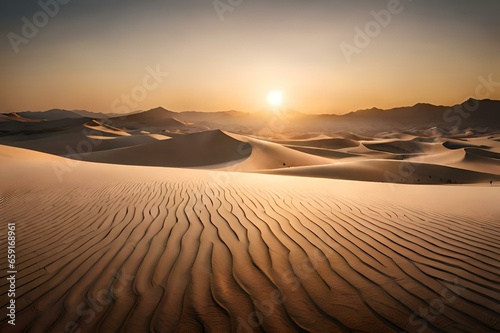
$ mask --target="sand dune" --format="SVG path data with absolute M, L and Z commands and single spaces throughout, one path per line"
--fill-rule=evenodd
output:
M 375 160 L 361 160 L 363 161 L 344 162 L 340 162 L 333 165 L 319 165 L 266 171 L 266 173 L 302 176 L 364 181 L 397 183 L 416 184 L 468 184 L 481 183 L 486 184 L 500 181 L 500 174 L 489 173 L 427 163 L 420 163 L 413 161 Z M 490 170 L 494 169 L 488 165 L 485 169 Z
M 355 157 L 362 156 L 359 154 L 352 153 L 340 151 L 336 149 L 325 149 L 321 148 L 307 147 L 291 145 L 286 145 L 287 148 L 290 148 L 307 154 L 319 156 L 332 159 L 338 159 L 350 157 Z
M 223 169 L 235 171 L 254 171 L 283 168 L 298 166 L 332 163 L 332 159 L 322 157 L 297 151 L 278 144 L 249 137 L 215 130 L 177 136 L 167 141 L 139 145 L 126 148 L 92 152 L 83 156 L 83 160 L 104 163 L 152 166 L 177 167 L 203 167 Z M 351 155 L 339 153 L 339 155 L 349 156 Z M 107 140 L 102 144 L 106 146 Z
M 139 129 L 125 130 L 101 120 L 94 120 L 81 124 L 73 125 L 60 129 L 56 132 L 44 131 L 34 134 L 18 134 L 0 138 L 1 143 L 82 160 L 105 163 L 150 166 L 222 169 L 227 171 L 258 172 L 286 169 L 278 172 L 284 174 L 355 180 L 423 184 L 456 183 L 461 184 L 496 181 L 500 172 L 498 161 L 500 147 L 493 136 L 455 139 L 417 136 L 403 133 L 400 137 L 387 139 L 356 140 L 353 135 L 348 138 L 319 136 L 313 139 L 278 141 L 273 142 L 248 136 L 217 130 L 192 133 L 167 133 L 163 131 L 152 133 Z M 151 122 L 161 116 L 168 120 L 172 112 L 162 109 L 126 116 L 135 121 Z M 408 171 L 417 165 L 417 170 Z
M 126 132 L 121 130 L 111 130 L 102 126 L 90 126 L 86 123 L 78 123 L 65 126 L 53 132 L 49 130 L 41 130 L 36 133 L 26 134 L 19 134 L 2 138 L 1 142 L 7 144 L 21 148 L 25 148 L 48 153 L 61 156 L 66 156 L 76 152 L 83 152 L 96 151 L 110 147 L 115 147 L 124 145 L 128 146 L 139 143 L 150 142 L 152 138 L 138 136 L 132 137 Z M 113 145 L 105 139 L 113 139 L 120 138 Z
M 62 119 L 50 121 L 40 121 L 36 120 L 32 121 L 11 121 L 0 122 L 0 135 L 48 135 L 72 127 L 81 126 L 92 119 L 85 118 L 69 118 L 67 119 Z
M 7 166 L 10 166 L 9 163 L 15 163 L 21 160 L 37 162 L 52 161 L 67 161 L 67 159 L 60 157 L 31 150 L 13 147 L 2 145 L 0 145 L 0 158 L 2 158 L 3 166 L 6 168 L 3 170 L 7 171 L 8 170 Z
M 439 144 L 435 143 L 431 143 L 421 142 L 418 140 L 413 139 L 411 140 L 390 140 L 384 141 L 364 142 L 363 145 L 368 148 L 372 150 L 380 151 L 385 152 L 396 154 L 412 154 L 433 153 L 445 151 L 445 149 Z
M 456 149 L 442 153 L 416 157 L 410 158 L 408 161 L 429 163 L 460 168 L 485 173 L 492 173 L 500 176 L 500 154 L 492 151 L 479 148 L 462 148 L 460 149 Z
M 166 140 L 157 141 L 137 146 L 94 152 L 81 157 L 87 161 L 99 162 L 116 164 L 139 165 L 148 166 L 195 167 L 219 164 L 247 158 L 251 152 L 251 148 L 249 144 L 234 139 L 221 131 L 207 131 L 205 132 L 179 136 Z
M 265 129 L 271 116 L 226 112 L 210 114 L 176 113 L 161 108 L 106 120 L 86 118 L 56 119 L 69 111 L 56 110 L 44 115 L 33 115 L 34 121 L 11 114 L 0 118 L 0 222 L 17 224 L 17 326 L 8 326 L 6 317 L 0 318 L 0 332 L 333 332 L 500 332 L 500 234 L 499 229 L 500 149 L 498 133 L 452 132 L 435 127 L 405 132 L 366 123 L 366 128 L 355 133 L 340 117 L 291 114 L 290 129 L 264 138 L 248 135 L 252 126 Z M 0 288 L 7 288 L 7 261 L 0 261 Z M 208 130 L 220 123 L 239 132 Z M 365 124 L 362 113 L 347 117 Z M 5 242 L 7 233 L 0 233 L 0 243 Z M 0 305 L 5 310 L 7 299 L 1 298 Z M 333 130 L 327 121 L 338 120 Z M 313 132 L 312 128 L 325 128 L 325 132 Z M 368 117 L 378 110 L 366 110 Z
M 480 145 L 482 146 L 480 146 L 470 143 L 466 141 L 450 140 L 446 140 L 448 141 L 443 142 L 443 146 L 449 149 L 453 149 L 470 148 L 485 148 L 487 149 L 492 147 Z
M 287 168 L 291 167 L 333 163 L 332 159 L 322 157 L 298 151 L 294 149 L 288 148 L 276 143 L 271 142 L 245 136 L 227 133 L 232 137 L 242 142 L 248 143 L 251 147 L 251 154 L 249 158 L 234 166 L 227 168 L 228 171 L 258 171 L 262 170 Z
M 113 126 L 109 124 L 109 121 L 95 120 L 93 120 L 83 125 L 86 127 L 97 131 L 98 131 L 116 136 L 130 136 L 132 135 L 122 129 Z
M 289 145 L 306 147 L 313 148 L 336 149 L 352 147 L 355 147 L 359 146 L 359 142 L 355 140 L 343 138 L 327 138 L 323 139 L 304 140 L 282 141 L 276 142 L 285 145 Z
M 483 149 L 477 148 L 466 148 L 463 150 L 465 150 L 467 154 L 467 158 L 471 161 L 475 158 L 481 159 L 488 159 L 494 161 L 500 161 L 500 153 L 498 153 L 491 151 Z
M 2 168 L 0 175 L 1 223 L 16 222 L 18 234 L 17 326 L 8 326 L 5 317 L 0 319 L 0 330 L 11 332 L 62 332 L 72 328 L 87 332 L 389 332 L 495 332 L 500 330 L 499 252 L 500 248 L 498 186 L 413 186 L 185 169 L 139 167 L 79 162 L 61 183 L 53 170 L 54 163 L 65 163 L 63 158 L 0 145 Z M 6 260 L 0 263 L 0 288 L 6 288 Z M 224 133 L 212 133 L 217 141 Z M 5 309 L 6 299 L 2 298 L 0 306 Z M 6 233 L 1 233 L 0 240 L 5 241 Z
M 144 130 L 154 131 L 174 129 L 178 130 L 181 129 L 186 130 L 191 126 L 187 123 L 175 118 L 178 114 L 159 107 L 148 111 L 107 119 L 112 124 L 121 128 L 125 128 L 129 130 L 139 129 Z
M 14 112 L 15 113 L 8 113 L 0 114 L 0 122 L 38 122 L 41 120 L 26 118 Z

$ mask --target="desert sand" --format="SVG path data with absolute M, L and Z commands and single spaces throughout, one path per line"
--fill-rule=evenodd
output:
M 500 190 L 500 133 L 436 136 L 402 132 L 315 134 L 281 133 L 278 139 L 214 128 L 169 116 L 159 117 L 157 111 L 109 121 L 68 119 L 64 126 L 18 117 L 4 116 L 21 127 L 0 138 L 0 201 L 2 225 L 17 223 L 17 259 L 16 326 L 8 325 L 5 317 L 0 319 L 1 332 L 408 332 L 498 332 L 500 328 L 500 208 L 498 201 Z M 7 262 L 0 262 L 0 288 L 6 289 Z M 5 309 L 8 301 L 2 299 L 0 306 Z M 6 233 L 1 234 L 0 241 L 6 242 Z

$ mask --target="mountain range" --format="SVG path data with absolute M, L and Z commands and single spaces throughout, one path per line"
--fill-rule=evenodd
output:
M 470 99 L 462 103 L 451 106 L 439 106 L 423 103 L 407 107 L 400 107 L 386 110 L 375 108 L 355 111 L 342 115 L 329 114 L 313 115 L 287 110 L 268 110 L 251 113 L 236 111 L 205 112 L 195 111 L 174 112 L 161 107 L 145 111 L 138 111 L 123 115 L 98 113 L 82 110 L 71 111 L 58 109 L 37 112 L 30 111 L 0 114 L 0 135 L 6 135 L 53 130 L 96 120 L 110 126 L 131 131 L 138 130 L 149 132 L 190 133 L 218 129 L 239 133 L 268 136 L 278 133 L 330 133 L 346 132 L 362 134 L 371 134 L 394 130 L 403 131 L 419 131 L 432 130 L 438 133 L 458 133 L 471 130 L 475 132 L 485 133 L 500 130 L 500 101 Z

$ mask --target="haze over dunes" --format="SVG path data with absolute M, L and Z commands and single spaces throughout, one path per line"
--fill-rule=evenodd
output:
M 500 152 L 498 143 L 500 130 L 499 101 L 485 100 L 470 100 L 448 107 L 419 104 L 409 107 L 386 110 L 362 110 L 342 116 L 328 115 L 305 115 L 284 109 L 274 113 L 247 113 L 232 111 L 211 113 L 195 112 L 173 112 L 160 107 L 146 111 L 108 118 L 81 111 L 52 110 L 45 112 L 25 112 L 3 115 L 0 124 L 0 143 L 86 161 L 147 166 L 222 169 L 230 171 L 277 173 L 282 174 L 383 182 L 432 184 L 441 183 L 486 183 L 498 181 Z M 470 111 L 470 105 L 476 105 L 476 110 Z
M 364 110 L 342 116 L 305 114 L 284 110 L 274 113 L 214 112 L 174 112 L 161 108 L 108 117 L 81 110 L 9 113 L 0 115 L 0 218 L 3 224 L 15 223 L 17 239 L 16 326 L 9 325 L 4 316 L 0 321 L 1 330 L 9 332 L 370 332 L 493 332 L 500 331 L 500 234 L 499 230 L 500 142 L 499 101 L 471 100 L 448 108 L 424 104 L 388 110 Z M 6 289 L 6 261 L 0 262 L 0 288 Z M 478 107 L 465 118 L 460 116 L 472 102 Z M 2 298 L 2 310 L 9 301 Z

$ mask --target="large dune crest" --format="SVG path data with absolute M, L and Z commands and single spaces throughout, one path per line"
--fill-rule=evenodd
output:
M 219 130 L 215 130 L 180 136 L 167 140 L 154 140 L 154 142 L 134 146 L 89 153 L 82 156 L 86 161 L 100 162 L 118 164 L 152 166 L 175 167 L 195 167 L 215 165 L 225 163 L 241 160 L 247 158 L 250 154 L 252 149 L 250 145 L 244 142 L 236 140 Z

